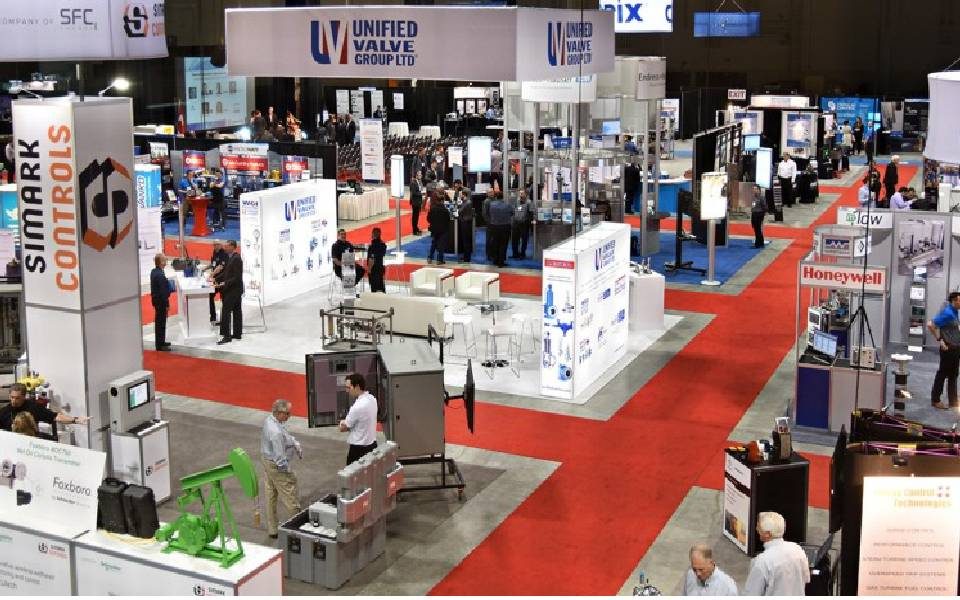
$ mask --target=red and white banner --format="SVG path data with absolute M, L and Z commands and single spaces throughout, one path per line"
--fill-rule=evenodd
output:
M 190 150 L 184 150 L 182 155 L 183 159 L 183 165 L 185 169 L 201 170 L 206 168 L 206 154 L 204 151 Z
M 800 286 L 825 287 L 858 291 L 862 289 L 867 292 L 881 293 L 886 290 L 888 284 L 886 267 L 867 267 L 865 271 L 863 267 L 855 266 L 841 266 L 825 264 L 800 263 Z
M 223 169 L 244 172 L 251 172 L 260 173 L 269 170 L 268 145 L 255 143 L 245 144 L 234 143 L 220 145 L 221 165 Z
M 281 164 L 282 168 L 282 177 L 285 183 L 291 183 L 300 181 L 304 171 L 309 171 L 308 158 L 301 156 L 292 156 L 288 155 L 283 157 Z

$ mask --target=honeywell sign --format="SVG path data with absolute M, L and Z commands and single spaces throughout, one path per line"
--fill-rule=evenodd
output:
M 835 288 L 879 293 L 885 291 L 887 284 L 887 274 L 885 268 L 875 267 L 867 267 L 865 271 L 862 267 L 849 267 L 819 264 L 800 264 L 800 285 Z

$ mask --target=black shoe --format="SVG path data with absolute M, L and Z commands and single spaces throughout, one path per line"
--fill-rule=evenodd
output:
M 440 262 L 439 260 L 437 264 L 442 265 L 446 264 L 446 262 L 442 260 Z
M 268 537 L 271 539 L 276 539 L 278 538 L 278 534 L 268 534 Z
M 230 342 L 232 338 L 228 337 L 222 337 L 221 339 L 217 341 L 217 345 L 222 345 Z
M 220 325 L 220 321 L 213 321 L 213 325 L 215 326 L 219 326 Z
M 231 337 L 231 340 L 241 340 L 242 338 L 242 336 L 240 335 L 235 335 Z
M 755 244 L 751 247 L 755 249 L 761 249 L 765 247 L 763 245 L 759 245 Z
M 169 352 L 172 350 L 171 349 L 170 345 L 164 345 L 156 348 L 156 351 L 161 352 Z

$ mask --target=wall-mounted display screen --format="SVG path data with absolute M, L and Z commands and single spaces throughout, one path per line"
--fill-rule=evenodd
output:
M 606 135 L 619 135 L 621 132 L 621 124 L 620 120 L 608 120 L 602 122 L 601 129 L 601 134 Z
M 694 12 L 694 37 L 754 37 L 760 34 L 760 12 Z
M 743 150 L 746 152 L 753 152 L 759 149 L 760 145 L 760 134 L 749 134 L 743 136 L 744 142 Z
M 215 67 L 209 57 L 183 57 L 182 62 L 183 97 L 186 110 L 186 126 L 188 130 L 198 130 L 247 125 L 249 119 L 249 112 L 254 105 L 254 86 L 250 78 L 229 76 L 225 67 Z

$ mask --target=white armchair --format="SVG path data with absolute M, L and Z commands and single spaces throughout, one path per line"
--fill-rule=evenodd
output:
M 424 267 L 410 273 L 410 287 L 411 295 L 418 296 L 424 296 L 445 297 L 451 295 L 454 290 L 454 273 L 452 269 L 428 267 Z
M 500 280 L 499 275 L 495 273 L 477 272 L 466 272 L 456 278 L 455 285 L 456 292 L 455 294 L 457 298 L 468 300 L 477 300 L 485 302 L 500 299 Z

